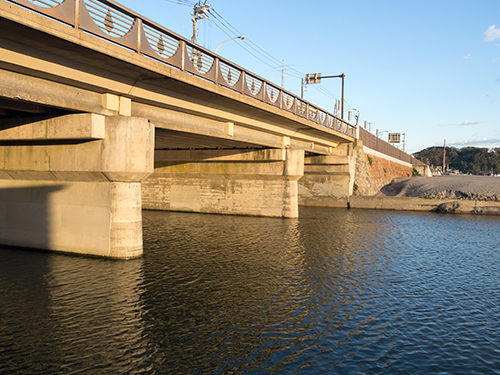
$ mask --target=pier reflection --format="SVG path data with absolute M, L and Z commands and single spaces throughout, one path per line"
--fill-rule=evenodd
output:
M 48 291 L 48 311 L 50 319 L 56 326 L 51 331 L 52 350 L 58 353 L 57 357 L 64 360 L 66 370 L 100 368 L 115 373 L 128 366 L 142 365 L 143 359 L 138 355 L 146 349 L 135 349 L 147 347 L 142 338 L 144 328 L 142 319 L 143 311 L 141 303 L 142 259 L 124 262 L 63 256 L 50 256 L 48 263 L 48 271 L 44 278 L 44 282 Z

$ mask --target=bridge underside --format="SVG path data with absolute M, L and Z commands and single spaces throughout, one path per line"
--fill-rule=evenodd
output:
M 0 211 L 0 241 L 4 244 L 124 259 L 142 256 L 142 209 L 297 218 L 299 204 L 312 205 L 317 197 L 347 197 L 349 193 L 350 174 L 349 169 L 349 145 L 336 147 L 334 151 L 345 155 L 315 156 L 302 150 L 287 148 L 273 148 L 254 143 L 215 139 L 208 136 L 160 128 L 144 118 L 83 113 L 51 117 L 38 107 L 38 113 L 17 113 L 15 118 L 4 116 L 0 132 Z
M 149 209 L 294 218 L 298 216 L 298 204 L 312 205 L 320 199 L 348 196 L 352 186 L 353 139 L 345 135 L 208 82 L 61 24 L 51 23 L 49 35 L 35 29 L 45 27 L 46 18 L 0 1 L 0 243 L 12 245 L 124 259 L 142 255 L 142 208 Z

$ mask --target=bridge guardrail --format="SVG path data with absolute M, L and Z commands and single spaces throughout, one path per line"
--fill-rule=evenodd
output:
M 248 71 L 208 50 L 111 0 L 2 0 L 22 6 L 117 44 L 154 59 L 242 94 L 264 102 L 317 124 L 340 132 L 355 138 L 356 131 L 354 126 L 266 80 Z
M 412 156 L 406 153 L 389 143 L 377 137 L 368 131 L 360 127 L 359 130 L 359 139 L 362 139 L 363 145 L 371 149 L 382 153 L 400 160 L 404 162 L 409 163 L 413 165 L 426 165 L 420 161 Z

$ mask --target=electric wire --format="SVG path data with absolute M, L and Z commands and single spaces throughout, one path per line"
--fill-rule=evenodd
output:
M 188 6 L 193 7 L 195 4 L 195 2 L 183 0 L 165 0 L 166 2 L 175 3 L 173 4 Z
M 270 54 L 255 43 L 248 37 L 248 36 L 245 38 L 246 44 L 238 43 L 237 45 L 259 61 L 266 65 L 271 69 L 275 71 L 281 71 L 284 69 L 288 75 L 294 78 L 305 78 L 305 73 L 289 65 L 283 64 L 283 62 Z M 212 7 L 207 9 L 211 16 L 212 23 L 231 39 L 236 36 L 245 35 L 241 32 L 228 21 Z M 312 87 L 320 93 L 332 99 L 339 99 L 339 95 L 333 93 L 324 87 L 319 85 L 313 85 Z M 166 0 L 164 1 L 192 7 L 197 3 L 187 0 Z

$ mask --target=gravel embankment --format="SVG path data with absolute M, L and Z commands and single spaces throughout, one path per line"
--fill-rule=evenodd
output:
M 408 197 L 432 199 L 449 199 L 464 200 L 485 201 L 500 202 L 500 177 L 476 176 L 456 176 L 447 176 L 421 177 L 395 180 L 381 189 L 380 195 L 395 197 Z

